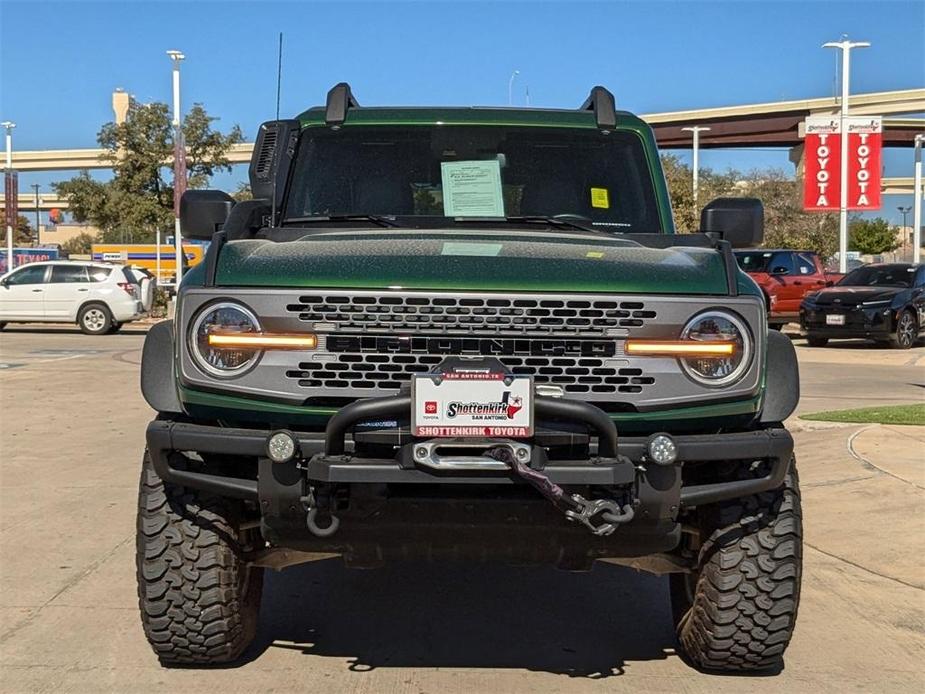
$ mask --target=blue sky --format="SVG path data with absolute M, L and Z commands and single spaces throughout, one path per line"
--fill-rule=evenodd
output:
M 200 102 L 225 125 L 240 124 L 250 140 L 260 122 L 274 117 L 277 33 L 285 32 L 282 113 L 289 116 L 322 101 L 327 88 L 341 80 L 349 81 L 362 104 L 507 104 L 510 72 L 521 70 L 515 84 L 515 103 L 522 103 L 528 85 L 533 106 L 576 107 L 594 84 L 605 84 L 615 92 L 620 108 L 647 112 L 832 95 L 836 52 L 819 46 L 844 34 L 874 46 L 854 54 L 852 77 L 853 93 L 925 86 L 925 2 L 692 2 L 288 2 L 0 2 L 0 117 L 17 121 L 14 146 L 25 149 L 93 147 L 100 124 L 112 119 L 111 91 L 120 86 L 142 101 L 170 100 L 170 64 L 164 50 L 175 48 L 185 51 L 182 91 L 185 103 Z M 717 168 L 789 167 L 785 151 L 712 151 L 703 152 L 702 165 Z M 911 150 L 887 153 L 887 175 L 911 175 Z M 65 178 L 63 174 L 22 174 L 22 186 Z M 241 168 L 214 183 L 227 188 L 247 176 Z M 887 198 L 884 213 L 893 220 L 902 198 Z

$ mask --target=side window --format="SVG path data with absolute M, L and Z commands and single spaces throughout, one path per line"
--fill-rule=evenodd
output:
M 90 282 L 86 266 L 80 265 L 53 265 L 50 282 L 53 283 L 73 283 Z
M 816 273 L 816 267 L 812 257 L 805 254 L 798 254 L 796 256 L 798 273 L 802 275 L 811 275 Z
M 925 287 L 925 265 L 921 265 L 923 266 L 919 266 L 914 277 L 913 287 Z
M 7 278 L 7 285 L 19 285 L 42 284 L 44 280 L 47 265 L 31 265 L 12 274 Z
M 774 255 L 769 266 L 772 273 L 777 274 L 784 274 L 791 275 L 795 274 L 795 271 L 793 259 L 793 254 L 788 252 L 781 252 Z
M 88 268 L 91 282 L 102 282 L 107 279 L 112 271 L 112 268 L 95 266 Z

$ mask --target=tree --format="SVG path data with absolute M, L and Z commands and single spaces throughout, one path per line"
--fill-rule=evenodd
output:
M 803 210 L 801 181 L 786 175 L 783 171 L 773 169 L 753 172 L 742 177 L 737 185 L 738 195 L 755 197 L 761 200 L 765 209 L 765 247 L 792 248 L 815 251 L 824 259 L 830 258 L 838 249 L 838 216 L 833 214 L 808 213 Z
M 97 240 L 95 236 L 85 232 L 83 232 L 61 244 L 60 249 L 63 254 L 67 256 L 87 254 L 91 253 L 93 243 Z
M 857 251 L 863 254 L 876 255 L 894 250 L 900 245 L 897 235 L 897 229 L 889 224 L 887 220 L 878 217 L 873 219 L 857 219 L 849 226 L 849 250 Z
M 85 170 L 70 180 L 53 184 L 55 191 L 68 199 L 70 211 L 78 222 L 88 222 L 100 228 L 105 241 L 130 239 L 134 242 L 153 242 L 158 228 L 165 233 L 172 233 L 174 192 L 168 165 L 173 155 L 173 132 L 166 104 L 156 102 L 151 104 L 131 104 L 124 124 L 107 123 L 101 128 L 97 139 L 104 151 L 102 158 L 113 166 L 113 178 L 106 182 L 95 180 Z M 187 179 L 189 188 L 204 187 L 215 172 L 231 169 L 226 155 L 231 146 L 244 140 L 239 126 L 233 126 L 226 135 L 211 127 L 217 118 L 209 116 L 201 104 L 195 104 L 183 120 L 182 130 L 187 152 Z
M 722 174 L 702 168 L 699 175 L 698 210 L 693 205 L 692 170 L 676 156 L 667 153 L 661 157 L 669 190 L 676 226 L 682 233 L 699 229 L 700 212 L 703 206 L 714 198 L 725 196 L 742 197 L 756 197 L 763 202 L 765 213 L 765 228 L 764 247 L 796 248 L 816 251 L 826 259 L 838 249 L 837 216 L 832 214 L 807 213 L 802 210 L 801 182 L 776 169 L 754 171 L 746 174 L 731 169 Z
M 253 199 L 253 194 L 251 189 L 249 183 L 239 183 L 235 191 L 231 192 L 231 197 L 235 199 L 236 202 L 240 202 Z
M 21 215 L 17 215 L 17 222 L 14 228 L 14 246 L 20 246 L 30 244 L 33 240 L 33 230 L 27 217 Z M 0 246 L 5 247 L 6 239 L 6 231 L 5 227 L 0 232 L 0 237 L 2 237 L 2 242 L 0 242 Z
M 702 207 L 712 199 L 726 195 L 735 195 L 734 190 L 739 173 L 731 169 L 722 175 L 707 168 L 700 168 L 698 180 L 698 203 L 695 209 L 693 197 L 692 167 L 682 163 L 679 157 L 671 154 L 663 154 L 661 160 L 669 191 L 676 227 L 679 231 L 687 233 L 698 231 L 700 223 L 700 214 Z

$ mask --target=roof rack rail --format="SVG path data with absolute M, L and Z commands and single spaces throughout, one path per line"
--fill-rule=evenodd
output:
M 359 108 L 359 104 L 353 95 L 349 84 L 344 81 L 333 86 L 327 94 L 325 114 L 325 120 L 328 125 L 340 125 L 345 121 L 348 109 L 353 108 Z
M 598 127 L 603 130 L 608 130 L 613 129 L 616 125 L 616 114 L 615 99 L 613 94 L 603 86 L 598 85 L 592 88 L 588 98 L 582 105 L 580 110 L 590 111 L 594 112 Z

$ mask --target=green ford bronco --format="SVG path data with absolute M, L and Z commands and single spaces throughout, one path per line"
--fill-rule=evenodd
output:
M 255 635 L 264 571 L 337 556 L 349 567 L 370 568 L 401 560 L 551 564 L 567 570 L 590 570 L 598 560 L 668 575 L 680 649 L 696 667 L 729 672 L 778 667 L 795 625 L 801 582 L 801 510 L 792 438 L 782 424 L 798 403 L 799 378 L 794 350 L 785 336 L 767 330 L 763 293 L 738 267 L 731 250 L 761 243 L 764 211 L 756 199 L 722 198 L 703 208 L 700 233 L 676 234 L 653 133 L 642 120 L 616 109 L 612 94 L 597 86 L 579 110 L 488 108 L 360 108 L 346 83 L 330 90 L 325 106 L 261 125 L 249 171 L 253 200 L 238 202 L 220 191 L 188 191 L 180 202 L 183 234 L 211 241 L 204 261 L 183 277 L 174 319 L 153 326 L 144 345 L 141 387 L 156 416 L 147 429 L 137 523 L 137 577 L 142 621 L 147 638 L 163 664 L 217 664 L 238 660 Z

